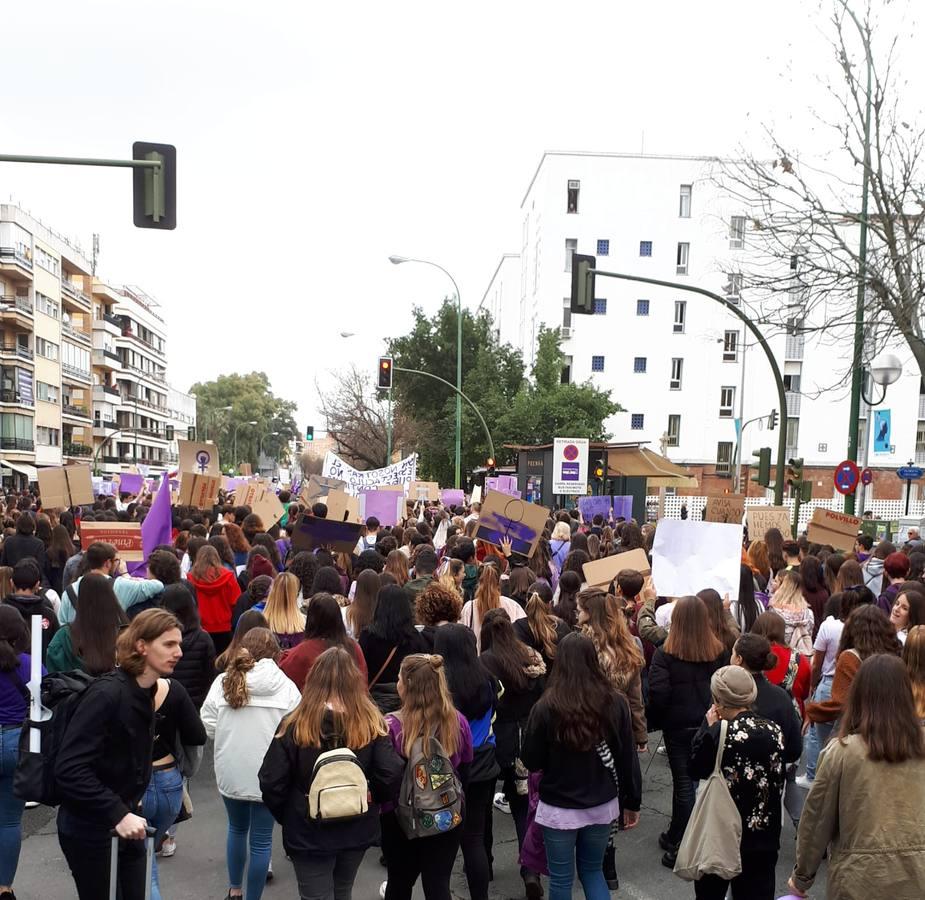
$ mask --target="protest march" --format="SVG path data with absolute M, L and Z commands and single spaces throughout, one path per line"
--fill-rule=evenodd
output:
M 300 898 L 350 898 L 361 865 L 381 865 L 380 898 L 450 900 L 453 867 L 461 864 L 468 898 L 487 900 L 499 869 L 498 823 L 513 821 L 518 879 L 525 898 L 649 896 L 623 874 L 628 834 L 644 820 L 653 757 L 666 759 L 671 801 L 664 828 L 649 845 L 651 869 L 673 871 L 675 897 L 773 900 L 782 894 L 844 898 L 922 897 L 925 867 L 925 545 L 915 528 L 896 544 L 860 533 L 853 518 L 820 510 L 796 540 L 774 507 L 714 507 L 699 520 L 668 518 L 639 524 L 630 497 L 571 496 L 552 509 L 527 500 L 517 475 L 485 475 L 471 492 L 419 480 L 415 455 L 379 470 L 359 471 L 330 453 L 321 472 L 282 486 L 252 475 L 223 476 L 214 445 L 182 441 L 179 468 L 153 480 L 129 469 L 105 481 L 80 464 L 40 470 L 37 485 L 0 496 L 3 530 L 0 548 L 0 900 L 13 899 L 25 807 L 51 807 L 63 867 L 81 899 L 167 897 L 161 876 L 192 841 L 204 793 L 217 790 L 226 815 L 225 883 L 202 884 L 200 896 L 259 898 L 270 890 L 272 845 L 282 846 Z M 780 866 L 783 842 L 795 843 L 792 866 Z M 203 781 L 204 757 L 214 769 L 214 785 Z

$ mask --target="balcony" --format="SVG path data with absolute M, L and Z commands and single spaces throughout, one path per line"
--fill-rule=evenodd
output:
M 801 401 L 801 394 L 793 391 L 789 391 L 785 393 L 787 405 L 787 413 L 788 417 L 797 417 L 800 415 Z
M 137 342 L 145 348 L 155 354 L 161 357 L 166 357 L 165 351 L 156 347 L 151 343 L 143 338 L 135 331 L 130 328 L 123 328 L 121 335 L 124 338 L 130 338 Z
M 804 356 L 805 336 L 801 333 L 793 334 L 788 332 L 785 343 L 785 360 L 802 360 Z
M 121 395 L 117 388 L 106 385 L 97 384 L 93 386 L 93 395 L 94 399 L 103 402 L 119 402 Z
M 26 280 L 31 280 L 33 265 L 30 252 L 19 247 L 0 247 L 0 271 L 9 276 Z
M 99 349 L 92 350 L 92 365 L 97 368 L 107 371 L 122 371 L 122 366 L 121 359 L 118 354 L 112 351 Z
M 87 407 L 65 403 L 62 406 L 62 411 L 65 416 L 76 417 L 88 419 L 91 418 L 90 411 Z
M 13 355 L 21 359 L 32 361 L 34 358 L 34 352 L 27 347 L 16 344 L 17 345 L 4 345 L 0 346 L 0 354 L 4 354 Z
M 22 406 L 30 408 L 34 407 L 34 401 L 30 402 L 22 398 L 21 393 L 17 390 L 0 390 L 0 403 L 12 405 Z
M 17 295 L 2 295 L 0 299 L 0 317 L 7 321 L 31 330 L 34 317 L 33 301 L 28 297 Z
M 61 284 L 62 295 L 89 309 L 91 302 L 90 297 L 86 294 L 75 284 L 66 277 L 62 275 Z
M 925 394 L 920 394 L 918 400 L 918 420 L 925 420 Z
M 34 452 L 34 441 L 30 439 L 26 439 L 6 437 L 0 437 L 0 449 L 27 452 Z
M 69 378 L 89 382 L 91 379 L 91 373 L 66 363 L 61 363 L 61 368 L 63 375 Z
M 64 456 L 74 458 L 87 458 L 92 457 L 93 451 L 92 447 L 84 444 L 68 442 L 63 443 L 63 450 Z
M 146 378 L 155 382 L 166 384 L 166 377 L 163 375 L 143 370 L 134 366 L 124 363 L 123 364 L 123 371 L 131 374 L 137 377 L 141 377 Z
M 62 322 L 62 332 L 70 337 L 74 338 L 83 342 L 89 343 L 91 339 L 91 335 L 83 331 L 76 328 L 71 324 L 67 322 Z
M 915 451 L 914 458 L 915 463 L 918 465 L 925 463 L 925 447 L 919 448 L 918 446 Z

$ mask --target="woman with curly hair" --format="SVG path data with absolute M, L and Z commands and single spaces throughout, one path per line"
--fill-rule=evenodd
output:
M 290 558 L 287 568 L 290 573 L 296 576 L 299 581 L 298 602 L 304 606 L 312 596 L 312 586 L 315 575 L 318 569 L 318 564 L 314 554 L 307 551 L 300 551 Z
M 422 636 L 427 642 L 429 648 L 433 648 L 438 628 L 443 625 L 458 623 L 462 608 L 462 599 L 458 592 L 448 588 L 436 581 L 431 581 L 426 588 L 417 595 L 415 603 L 415 622 Z

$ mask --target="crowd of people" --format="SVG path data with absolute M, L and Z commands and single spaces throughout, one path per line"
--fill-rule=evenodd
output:
M 282 491 L 285 518 L 269 525 L 228 497 L 208 511 L 174 507 L 172 540 L 148 554 L 145 574 L 129 575 L 114 545 L 98 542 L 79 550 L 82 522 L 144 520 L 152 498 L 106 498 L 82 509 L 46 510 L 32 493 L 4 497 L 0 572 L 0 900 L 13 899 L 24 801 L 14 790 L 20 733 L 28 716 L 29 622 L 42 617 L 42 670 L 49 680 L 85 672 L 81 695 L 70 704 L 53 762 L 59 842 L 82 900 L 108 896 L 111 830 L 120 836 L 117 876 L 123 900 L 145 896 L 146 837 L 151 834 L 161 864 L 181 849 L 202 747 L 212 739 L 216 784 L 227 814 L 227 896 L 258 900 L 272 875 L 271 848 L 277 822 L 303 898 L 349 900 L 361 861 L 372 846 L 385 868 L 381 897 L 408 900 L 419 880 L 427 900 L 449 900 L 451 872 L 460 855 L 471 900 L 486 900 L 494 872 L 493 816 L 498 809 L 512 816 L 525 897 L 571 898 L 576 878 L 588 900 L 601 900 L 619 887 L 617 833 L 639 824 L 642 797 L 641 754 L 664 751 L 672 778 L 671 820 L 657 839 L 662 863 L 682 874 L 705 817 L 694 815 L 697 785 L 719 770 L 742 822 L 733 872 L 706 871 L 693 883 L 695 897 L 774 900 L 784 812 L 799 826 L 791 893 L 807 894 L 827 853 L 829 897 L 920 897 L 925 874 L 925 546 L 917 539 L 898 546 L 860 536 L 851 553 L 784 538 L 777 529 L 743 543 L 738 593 L 722 597 L 709 583 L 690 596 L 663 597 L 644 573 L 624 567 L 608 584 L 587 584 L 586 564 L 631 550 L 651 552 L 656 526 L 557 510 L 530 557 L 478 539 L 479 507 L 409 504 L 403 524 L 386 528 L 370 517 L 353 552 L 293 548 L 290 534 L 300 516 L 326 517 L 324 502 L 305 509 Z M 160 897 L 157 860 L 149 888 Z

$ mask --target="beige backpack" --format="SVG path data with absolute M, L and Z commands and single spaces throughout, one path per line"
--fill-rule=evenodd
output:
M 308 819 L 319 822 L 343 821 L 360 817 L 367 813 L 369 804 L 369 789 L 367 780 L 354 752 L 347 748 L 337 748 L 320 754 L 314 764 L 312 781 L 306 796 Z

